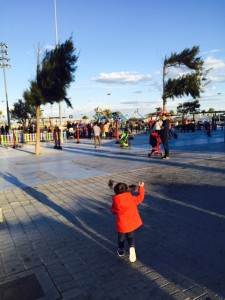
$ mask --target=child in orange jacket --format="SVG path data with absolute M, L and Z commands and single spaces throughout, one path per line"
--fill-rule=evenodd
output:
M 144 182 L 139 183 L 138 188 L 138 195 L 133 195 L 132 192 L 137 187 L 133 185 L 128 187 L 125 183 L 117 183 L 114 187 L 114 183 L 111 179 L 108 185 L 114 190 L 115 194 L 112 198 L 112 203 L 111 212 L 116 215 L 116 229 L 118 233 L 118 248 L 117 253 L 120 257 L 124 256 L 124 242 L 126 237 L 128 243 L 130 248 L 129 251 L 129 259 L 132 263 L 136 261 L 136 254 L 134 244 L 134 231 L 142 225 L 142 221 L 138 211 L 137 206 L 139 204 L 144 200 L 145 192 L 144 186 Z

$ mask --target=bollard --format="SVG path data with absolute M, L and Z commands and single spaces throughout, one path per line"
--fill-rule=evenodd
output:
M 116 144 L 119 144 L 120 143 L 119 139 L 119 135 L 118 124 L 118 118 L 116 118 L 115 122 L 116 120 L 116 129 L 115 127 L 116 133 Z
M 80 130 L 78 125 L 77 127 L 77 144 L 81 143 L 80 142 Z

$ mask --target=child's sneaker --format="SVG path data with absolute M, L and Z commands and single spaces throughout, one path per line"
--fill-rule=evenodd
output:
M 129 253 L 130 252 L 129 258 L 130 262 L 135 262 L 136 260 L 136 255 L 135 248 L 134 247 L 130 247 Z
M 119 257 L 123 257 L 124 255 L 124 249 L 119 249 L 118 248 L 117 253 Z

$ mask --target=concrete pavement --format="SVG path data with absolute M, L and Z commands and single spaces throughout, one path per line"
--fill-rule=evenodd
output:
M 30 299 L 202 299 L 225 299 L 225 206 L 224 202 L 225 188 L 225 148 L 223 131 L 217 130 L 210 139 L 202 132 L 179 134 L 179 139 L 170 141 L 171 155 L 170 161 L 146 157 L 149 151 L 148 136 L 144 134 L 136 135 L 130 149 L 122 149 L 112 141 L 103 141 L 102 149 L 94 149 L 93 141 L 81 140 L 81 145 L 72 140 L 64 143 L 62 151 L 53 149 L 53 144 L 42 144 L 42 155 L 34 156 L 34 146 L 26 145 L 20 149 L 0 149 L 0 201 L 4 219 L 0 226 L 0 299 Z M 137 262 L 131 264 L 127 257 L 120 259 L 116 254 L 116 245 L 115 218 L 110 212 L 110 208 L 112 191 L 106 186 L 109 178 L 130 183 L 136 183 L 143 180 L 146 186 L 146 199 L 139 207 L 144 224 L 136 233 Z

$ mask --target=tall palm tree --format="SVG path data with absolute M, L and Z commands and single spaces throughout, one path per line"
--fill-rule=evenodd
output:
M 41 69 L 37 73 L 37 81 L 38 87 L 41 91 L 43 97 L 47 103 L 51 103 L 65 101 L 69 107 L 73 107 L 67 95 L 67 90 L 71 83 L 75 80 L 74 73 L 78 67 L 75 65 L 78 59 L 79 55 L 74 55 L 75 49 L 71 38 L 63 44 L 58 44 L 54 50 L 47 52 L 43 59 Z
M 71 82 L 75 80 L 74 73 L 78 67 L 75 65 L 79 57 L 79 55 L 74 54 L 75 50 L 72 40 L 72 38 L 65 41 L 65 43 L 57 45 L 54 50 L 47 51 L 40 65 L 39 58 L 38 56 L 37 72 L 36 79 L 30 82 L 30 88 L 24 92 L 24 99 L 28 101 L 36 106 L 36 117 L 37 127 L 36 145 L 35 154 L 40 154 L 40 106 L 43 104 L 51 103 L 50 104 L 62 102 L 64 100 L 70 108 L 72 105 L 70 100 L 67 96 L 67 90 L 70 86 Z
M 204 61 L 199 57 L 197 57 L 199 50 L 199 46 L 195 46 L 191 49 L 185 48 L 180 54 L 172 53 L 170 57 L 165 57 L 163 65 L 163 92 L 162 96 L 163 102 L 163 112 L 165 112 L 166 108 L 167 99 L 170 98 L 174 99 L 174 97 L 181 97 L 185 95 L 191 95 L 194 99 L 199 98 L 204 86 L 208 83 L 206 77 L 209 70 L 204 71 L 203 68 Z M 168 70 L 172 67 L 180 67 L 184 68 L 187 72 L 183 75 L 179 77 L 175 78 L 168 78 L 167 80 Z M 205 82 L 203 85 L 203 81 Z

